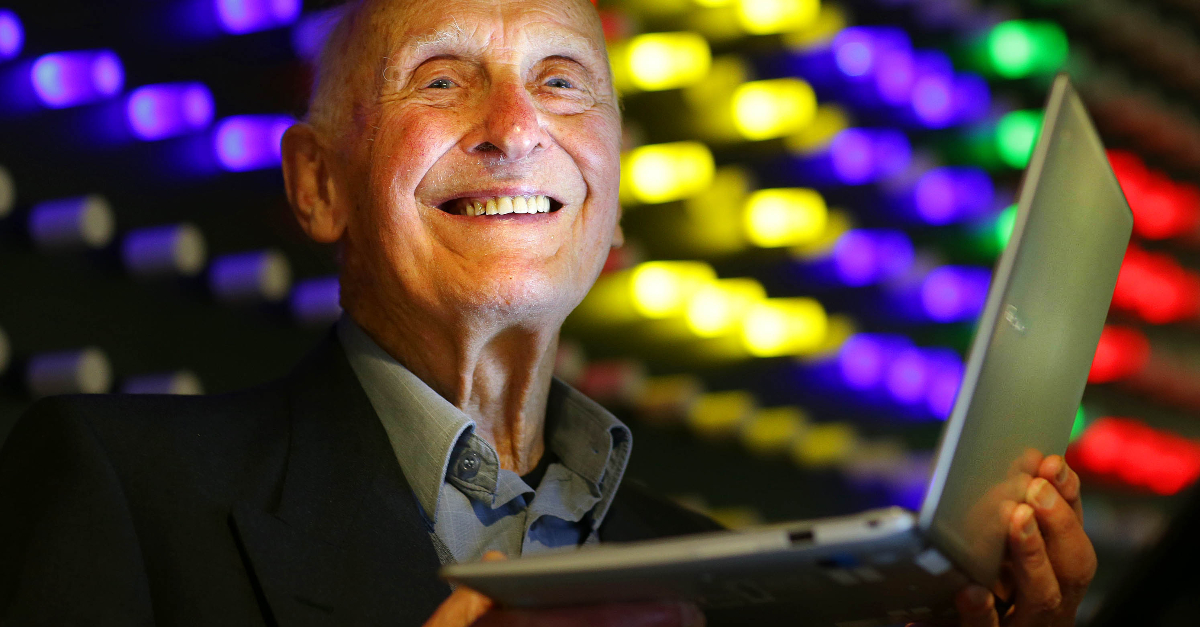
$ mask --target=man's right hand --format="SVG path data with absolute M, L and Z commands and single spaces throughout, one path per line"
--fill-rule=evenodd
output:
M 465 587 L 458 587 L 439 607 L 423 627 L 636 627 L 705 627 L 705 617 L 694 604 L 680 602 L 657 602 L 623 603 L 543 609 L 507 609 L 497 607 L 491 598 Z M 498 552 L 489 552 L 483 559 L 489 561 L 505 558 Z

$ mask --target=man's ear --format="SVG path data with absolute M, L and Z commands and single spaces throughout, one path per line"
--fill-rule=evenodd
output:
M 615 226 L 612 242 L 612 247 L 617 248 L 623 246 L 625 242 L 623 231 L 621 225 L 620 218 L 619 216 Z
M 323 243 L 331 243 L 339 240 L 346 228 L 347 211 L 345 205 L 347 199 L 340 197 L 334 181 L 330 151 L 320 144 L 315 128 L 305 123 L 298 123 L 289 128 L 283 137 L 281 146 L 283 171 L 288 200 L 301 227 L 313 240 Z

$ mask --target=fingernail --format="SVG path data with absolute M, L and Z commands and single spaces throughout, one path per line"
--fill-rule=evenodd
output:
M 1064 460 L 1060 460 L 1060 469 L 1055 476 L 1055 481 L 1059 486 L 1063 485 L 1066 481 L 1069 473 L 1069 469 L 1067 464 Z
M 683 627 L 704 627 L 706 623 L 705 615 L 693 603 L 680 603 L 680 616 Z
M 1027 505 L 1022 504 L 1018 509 L 1017 515 L 1020 522 L 1020 539 L 1023 541 L 1028 539 L 1034 534 L 1036 527 L 1033 510 Z
M 979 609 L 984 609 L 987 605 L 991 597 L 991 593 L 986 589 L 981 586 L 976 585 L 972 585 L 967 588 L 966 594 L 968 603 L 973 607 Z
M 1043 479 L 1039 478 L 1031 482 L 1027 495 L 1027 501 L 1031 502 L 1043 509 L 1048 509 L 1054 506 L 1058 497 L 1057 492 L 1049 483 Z

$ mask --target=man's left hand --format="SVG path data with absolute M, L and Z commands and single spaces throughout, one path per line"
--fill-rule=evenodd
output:
M 963 627 L 1068 627 L 1075 624 L 1076 611 L 1096 571 L 1097 559 L 1093 546 L 1083 530 L 1079 478 L 1060 455 L 1043 458 L 1021 504 L 1008 502 L 1004 514 L 1008 518 L 1010 563 L 1005 587 L 1011 587 L 1011 594 L 1004 594 L 1014 602 L 1003 617 L 997 614 L 995 596 L 984 587 L 973 585 L 964 588 L 955 599 Z

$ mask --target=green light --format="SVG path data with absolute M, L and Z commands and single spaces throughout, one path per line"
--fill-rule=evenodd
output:
M 1055 72 L 1063 66 L 1067 59 L 1069 48 L 1067 37 L 1060 27 L 1052 22 L 1037 20 L 1013 20 L 998 24 L 988 35 L 986 41 L 986 54 L 988 65 L 999 76 L 1012 79 Z
M 1087 428 L 1086 418 L 1083 406 L 1081 405 L 1077 411 L 1070 436 L 1070 441 L 1074 441 L 1080 437 Z
M 1015 224 L 1017 209 L 1017 205 L 1013 204 L 1005 209 L 998 215 L 994 225 L 994 235 L 998 250 L 1003 250 L 1007 245 L 1011 237 Z
M 1013 111 L 1001 119 L 996 130 L 996 146 L 1001 159 L 1006 164 L 1016 169 L 1023 169 L 1028 164 L 1033 152 L 1042 121 L 1042 112 L 1038 110 Z

